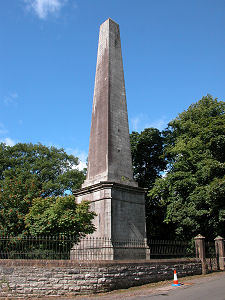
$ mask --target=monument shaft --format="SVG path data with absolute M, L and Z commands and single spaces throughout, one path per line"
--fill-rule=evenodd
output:
M 129 134 L 126 98 L 122 58 L 120 36 L 119 25 L 109 19 L 101 25 L 100 29 L 98 50 L 96 71 L 94 95 L 93 104 L 91 129 L 88 160 L 88 166 L 87 179 L 83 186 L 87 186 L 104 181 L 111 181 L 119 183 L 123 183 L 134 186 L 138 185 L 133 181 L 133 176 Z

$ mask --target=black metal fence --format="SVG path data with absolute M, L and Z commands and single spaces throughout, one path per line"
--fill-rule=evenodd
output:
M 216 253 L 215 242 L 211 241 L 205 241 L 205 255 L 207 267 L 208 271 L 216 270 L 218 267 L 218 261 L 216 255 Z
M 137 240 L 117 241 L 107 238 L 86 237 L 78 241 L 76 237 L 70 236 L 39 236 L 33 237 L 29 236 L 19 237 L 7 237 L 2 236 L 0 239 L 0 259 L 44 259 L 67 260 L 71 259 L 96 260 L 127 259 L 145 259 L 147 250 L 150 252 L 150 257 L 158 259 L 165 258 L 195 257 L 195 251 L 194 242 L 189 242 L 157 240 L 149 240 L 148 246 L 144 240 Z
M 186 242 L 182 241 L 166 240 L 150 240 L 148 243 L 150 250 L 150 257 L 153 258 L 159 259 L 166 258 L 174 258 L 191 257 L 195 257 L 196 253 L 195 248 L 194 241 Z
M 0 258 L 3 259 L 70 259 L 70 250 L 75 243 L 77 242 L 77 238 L 73 237 L 43 236 L 38 236 L 34 237 L 30 236 L 18 237 L 11 237 L 5 236 L 7 237 L 0 237 Z
M 206 258 L 215 258 L 216 256 L 215 242 L 211 241 L 206 241 L 205 244 L 205 254 Z

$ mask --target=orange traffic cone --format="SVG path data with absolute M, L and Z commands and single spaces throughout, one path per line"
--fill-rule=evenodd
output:
M 177 275 L 176 270 L 175 268 L 174 271 L 174 278 L 172 286 L 179 286 L 182 285 L 178 283 Z

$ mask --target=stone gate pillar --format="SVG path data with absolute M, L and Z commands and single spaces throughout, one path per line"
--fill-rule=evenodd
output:
M 206 262 L 205 247 L 205 237 L 204 237 L 200 234 L 199 234 L 194 238 L 195 242 L 196 254 L 196 258 L 199 258 L 201 260 L 202 264 L 202 274 L 206 274 L 207 272 Z
M 223 238 L 219 236 L 214 239 L 215 243 L 216 254 L 217 260 L 218 269 L 223 270 L 225 270 L 225 257 L 224 242 L 224 238 Z

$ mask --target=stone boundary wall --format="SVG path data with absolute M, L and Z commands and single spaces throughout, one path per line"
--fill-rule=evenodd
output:
M 0 297 L 18 296 L 23 297 L 27 296 L 60 295 L 70 296 L 74 295 L 96 293 L 109 291 L 114 289 L 125 288 L 168 279 L 173 280 L 173 268 L 177 270 L 178 277 L 198 274 L 202 274 L 202 265 L 200 260 L 192 259 L 180 259 L 140 261 L 101 261 L 89 262 L 67 261 L 35 260 L 0 260 Z

